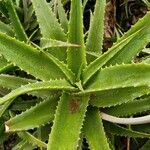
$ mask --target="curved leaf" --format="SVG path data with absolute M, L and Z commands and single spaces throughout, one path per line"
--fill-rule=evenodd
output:
M 106 131 L 107 132 L 114 135 L 128 137 L 130 137 L 139 138 L 137 137 L 142 138 L 150 138 L 150 134 L 145 133 L 141 132 L 134 131 L 130 129 L 125 128 L 121 126 L 111 123 L 105 122 L 104 125 L 104 127 Z
M 60 23 L 62 27 L 63 28 L 65 33 L 69 32 L 68 31 L 68 25 L 67 14 L 66 14 L 61 1 L 59 0 L 57 1 L 58 5 L 58 12 Z
M 26 130 L 35 128 L 50 122 L 53 120 L 56 107 L 58 102 L 58 98 L 50 98 L 48 99 L 43 101 L 27 110 L 16 116 L 11 118 L 11 119 L 6 122 L 5 123 L 5 127 L 6 125 L 7 132 L 16 131 Z M 33 118 L 34 115 L 34 120 Z
M 55 40 L 66 41 L 66 36 L 57 20 L 51 9 L 46 1 L 47 0 L 32 0 L 33 6 L 37 17 L 37 21 L 38 20 L 41 31 L 42 34 L 44 38 L 55 39 Z
M 87 86 L 85 91 L 84 92 L 84 93 L 99 92 L 97 91 L 110 90 L 120 88 L 130 87 L 149 86 L 150 86 L 150 65 L 148 64 L 144 64 L 140 63 L 142 64 L 134 64 L 120 65 L 112 66 L 107 68 L 101 69 L 98 74 L 92 82 Z
M 83 122 L 85 116 L 86 108 L 88 104 L 88 97 L 73 97 L 70 95 L 66 93 L 65 92 L 62 96 L 60 101 L 59 102 L 58 107 L 56 111 L 54 122 L 53 127 L 52 125 L 52 130 L 50 134 L 48 145 L 48 150 L 56 150 L 54 149 L 60 150 L 64 149 L 64 150 L 68 149 L 69 150 L 73 149 L 77 149 L 79 137 L 79 133 L 80 134 Z M 72 132 L 68 132 L 70 133 L 67 132 L 70 131 Z M 72 131 L 70 130 L 74 130 Z
M 122 40 L 109 49 L 108 51 L 99 57 L 98 56 L 97 54 L 97 56 L 98 58 L 94 60 L 94 61 L 87 66 L 83 72 L 82 76 L 83 80 L 83 84 L 87 84 L 85 83 L 100 69 L 112 58 L 120 51 L 121 51 L 123 46 L 124 46 L 132 40 L 130 39 L 134 39 L 135 38 L 136 40 L 136 36 L 137 36 L 139 32 L 143 30 L 143 28 L 139 30 L 133 34 L 132 34 L 128 37 Z M 91 55 L 93 54 L 94 57 L 96 57 L 95 53 L 88 53 Z
M 131 62 L 136 55 L 150 42 L 150 24 L 146 26 L 137 36 L 136 41 L 134 38 L 127 44 L 120 50 L 122 51 L 120 51 L 106 63 L 106 66 L 113 65 L 117 63 L 120 64 L 124 62 L 125 63 L 131 63 Z M 150 15 L 149 18 L 150 20 Z M 127 57 L 124 57 L 125 56 Z
M 77 44 L 81 46 L 80 48 L 68 48 L 67 53 L 67 59 L 68 67 L 77 75 L 79 71 L 80 68 L 84 68 L 86 64 L 86 55 L 84 45 L 83 26 L 82 13 L 83 15 L 82 5 L 82 1 L 80 0 L 72 0 L 71 5 L 70 17 L 69 24 L 68 42 L 71 43 Z
M 84 84 L 104 65 L 107 66 L 111 64 L 116 64 L 116 63 L 120 64 L 124 62 L 125 63 L 131 63 L 131 62 L 136 55 L 150 42 L 150 23 L 149 21 L 150 17 L 150 13 L 147 13 L 143 18 L 125 34 L 105 53 L 100 57 L 99 57 L 88 66 L 84 71 L 82 77 L 83 75 L 83 82 Z M 125 56 L 127 57 L 124 57 Z
M 102 113 L 102 119 L 113 123 L 122 124 L 135 125 L 142 124 L 146 124 L 150 123 L 150 115 L 140 116 L 141 117 L 127 118 L 120 118 L 115 116 L 109 115 L 105 113 Z
M 20 137 L 33 145 L 37 145 L 39 147 L 47 148 L 47 144 L 42 141 L 38 139 L 34 136 L 28 132 L 22 131 L 23 132 L 18 132 L 19 137 Z
M 121 41 L 122 40 L 126 38 L 132 34 L 143 28 L 143 30 L 137 35 L 135 40 L 133 39 L 126 45 L 122 48 L 122 50 L 117 53 L 113 58 L 108 61 L 106 65 L 114 64 L 118 63 L 119 64 L 123 62 L 126 63 L 130 63 L 134 56 L 135 57 L 150 41 L 150 12 L 146 12 L 148 13 L 134 25 L 132 26 L 130 30 L 127 31 L 114 45 Z M 124 57 L 125 56 L 127 57 Z
M 86 46 L 86 50 L 89 51 L 93 51 L 98 53 L 102 53 L 103 38 L 104 30 L 104 13 L 105 15 L 104 11 L 105 11 L 106 0 L 96 0 L 96 3 L 93 18 L 92 16 L 92 20 L 91 22 L 88 36 Z
M 34 145 L 33 147 L 33 145 L 28 143 L 26 140 L 22 140 L 22 141 L 16 144 L 12 149 L 12 150 L 16 150 L 21 149 L 19 150 L 24 149 L 32 150 L 37 147 Z
M 2 107 L 0 109 L 0 117 L 2 117 L 2 116 L 11 104 L 12 103 L 14 99 L 11 99 L 11 100 L 2 105 Z
M 43 38 L 42 37 L 41 46 L 43 49 L 51 48 L 60 47 L 60 48 L 67 47 L 72 47 L 77 48 L 75 47 L 80 47 L 80 45 L 68 43 L 69 42 L 64 42 L 56 40 Z
M 15 7 L 12 0 L 6 0 L 6 4 L 9 14 L 9 18 L 10 16 L 11 22 L 12 24 L 16 35 L 19 40 L 26 42 L 28 41 L 28 38 L 19 19 L 16 12 Z
M 0 77 L 0 86 L 6 88 L 11 89 L 15 89 L 21 87 L 23 85 L 29 84 L 30 83 L 34 83 L 38 81 L 36 80 L 29 79 L 13 76 L 14 75 L 1 74 Z
M 136 100 L 123 104 L 122 104 L 118 106 L 112 107 L 108 109 L 105 109 L 105 112 L 112 115 L 119 116 L 126 116 L 133 115 L 138 113 L 147 112 L 145 111 L 150 111 L 150 97 L 148 97 L 148 98 Z
M 6 24 L 0 21 L 0 32 L 6 33 L 8 35 L 13 37 L 14 36 L 14 32 L 9 25 Z
M 67 66 L 51 55 L 50 54 L 48 55 L 44 52 L 30 46 L 17 40 L 7 36 L 4 34 L 0 34 L 0 52 L 5 58 L 26 71 L 36 77 L 42 80 L 47 80 L 59 78 L 65 78 L 67 77 L 72 83 L 74 77 L 73 73 L 67 68 Z
M 150 24 L 150 20 L 149 22 L 150 16 L 150 12 L 147 12 L 147 13 L 143 18 L 139 19 L 139 21 L 128 30 L 117 42 L 118 42 L 126 38 L 130 35 L 136 32 L 145 26 L 148 27 Z
M 43 82 L 39 82 L 26 85 L 23 86 L 10 92 L 10 93 L 5 96 L 1 98 L 0 99 L 0 104 L 2 104 L 14 98 L 15 98 L 20 95 L 23 94 L 34 91 L 43 90 L 51 90 L 49 91 L 54 90 L 52 91 L 57 90 L 55 91 L 60 90 L 74 91 L 77 89 L 75 88 L 68 83 L 67 81 L 63 80 L 50 80 L 52 81 Z
M 52 9 L 46 1 L 47 0 L 32 0 L 33 6 L 34 9 L 37 17 L 38 23 L 39 21 L 39 26 L 41 30 L 41 33 L 43 38 L 52 39 L 65 42 L 67 41 L 67 37 L 58 21 L 56 17 L 52 11 Z M 66 61 L 67 54 L 66 52 L 66 48 L 52 48 L 54 49 L 50 49 L 49 52 L 51 54 L 57 58 L 61 61 L 67 62 Z
M 4 57 L 0 55 L 0 73 L 4 73 L 13 69 L 17 67 L 13 66 L 13 64 L 9 62 L 7 62 L 7 61 Z
M 86 114 L 85 122 L 83 127 L 83 131 L 88 142 L 89 146 L 90 149 L 93 150 L 110 150 L 105 133 L 103 125 L 99 112 L 99 110 L 94 108 L 90 108 L 90 110 L 89 108 Z
M 108 107 L 123 103 L 134 100 L 134 99 L 142 96 L 148 94 L 150 94 L 150 87 L 146 86 L 143 86 L 139 87 L 132 87 L 122 88 L 116 89 L 100 91 L 95 93 L 93 92 L 90 97 L 90 103 L 92 106 L 101 107 Z M 110 109 L 111 111 L 111 108 Z
M 22 86 L 30 83 L 34 83 L 38 81 L 36 80 L 34 80 L 23 78 L 10 75 L 6 75 L 2 74 L 0 76 L 0 87 L 6 88 L 8 89 L 12 89 L 10 90 L 18 88 Z M 45 98 L 51 95 L 52 93 L 48 90 L 42 90 L 44 91 L 40 90 L 42 91 L 37 91 L 27 93 L 38 97 L 40 97 Z

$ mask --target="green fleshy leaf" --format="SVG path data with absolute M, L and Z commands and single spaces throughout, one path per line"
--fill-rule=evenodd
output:
M 150 12 L 147 12 L 147 13 L 143 18 L 139 19 L 139 21 L 128 30 L 117 42 L 117 43 L 123 40 L 124 39 L 125 39 L 129 36 L 136 32 L 145 26 L 146 27 L 148 27 L 150 24 L 149 20 L 150 18 Z
M 87 86 L 85 91 L 83 92 L 85 93 L 89 93 L 101 91 L 106 90 L 110 90 L 119 88 L 132 87 L 146 86 L 150 86 L 150 65 L 148 64 L 144 64 L 140 63 L 142 64 L 132 64 L 122 65 L 112 66 L 107 68 L 101 69 L 101 70 L 97 76 L 95 76 L 94 82 L 91 83 Z
M 15 89 L 21 87 L 21 85 L 25 85 L 30 83 L 34 83 L 38 81 L 36 80 L 29 79 L 13 76 L 14 75 L 1 74 L 0 77 L 0 86 L 8 89 Z
M 57 106 L 58 98 L 50 98 L 46 100 L 45 100 L 34 106 L 22 113 L 14 117 L 13 117 L 4 124 L 7 126 L 7 132 L 16 131 L 26 130 L 35 128 L 50 122 L 53 120 L 56 107 Z M 34 115 L 34 120 L 33 118 Z
M 9 14 L 9 16 L 11 20 L 15 33 L 18 39 L 22 41 L 27 42 L 28 40 L 28 38 L 19 19 L 16 12 L 15 7 L 12 0 L 6 0 L 6 4 Z
M 70 17 L 69 24 L 68 42 L 71 43 L 77 44 L 81 46 L 81 48 L 68 48 L 67 53 L 67 59 L 68 67 L 77 75 L 79 70 L 81 67 L 84 68 L 86 64 L 86 57 L 84 45 L 83 26 L 83 20 L 82 16 L 83 12 L 82 7 L 82 1 L 80 0 L 72 0 L 71 5 Z
M 58 14 L 60 22 L 61 25 L 64 30 L 65 33 L 69 32 L 68 31 L 68 25 L 67 14 L 66 14 L 62 4 L 61 1 L 62 0 L 58 0 L 57 2 L 58 4 L 57 8 L 58 6 Z
M 21 142 L 17 143 L 17 145 L 16 145 L 11 149 L 14 150 L 19 150 L 17 149 L 24 150 L 22 149 L 26 150 L 24 149 L 30 150 L 34 150 L 32 149 L 36 148 L 36 146 L 32 146 L 34 145 L 28 143 L 26 140 L 22 140 Z
M 83 83 L 85 84 L 101 67 L 106 66 L 117 63 L 120 64 L 124 62 L 127 63 L 131 62 L 136 55 L 150 42 L 149 40 L 150 38 L 150 26 L 149 21 L 150 17 L 150 13 L 147 13 L 144 17 L 143 19 L 142 19 L 134 26 L 121 38 L 105 53 L 100 57 L 99 57 L 88 66 L 84 71 L 82 77 L 83 75 Z M 130 50 L 130 51 L 128 50 L 129 48 Z M 125 56 L 127 57 L 124 57 Z
M 12 63 L 7 62 L 7 61 L 4 57 L 0 55 L 0 73 L 4 73 L 15 68 Z
M 52 150 L 56 149 L 59 150 L 66 149 L 70 150 L 73 149 L 77 149 L 79 137 L 79 133 L 80 134 L 83 122 L 85 116 L 86 108 L 88 104 L 88 97 L 73 97 L 70 95 L 66 93 L 65 92 L 62 96 L 60 101 L 59 102 L 55 117 L 53 127 L 52 125 L 52 130 L 50 134 L 48 145 L 48 150 Z M 69 133 L 67 132 L 70 131 Z M 72 130 L 74 131 L 71 131 Z
M 146 86 L 143 86 L 139 87 L 133 87 L 123 88 L 106 90 L 94 93 L 91 94 L 90 99 L 90 103 L 92 106 L 101 107 L 108 107 L 112 106 L 126 102 L 134 100 L 134 99 L 142 96 L 148 94 L 150 94 L 150 87 Z
M 124 62 L 125 63 L 131 63 L 131 62 L 136 55 L 150 42 L 150 14 L 149 12 L 140 20 L 125 34 L 124 35 L 124 36 L 119 39 L 117 43 L 122 40 L 126 38 L 127 36 L 132 34 L 139 29 L 143 29 L 142 28 L 144 29 L 140 32 L 138 34 L 136 37 L 136 40 L 132 39 L 129 43 L 122 48 L 122 50 L 109 60 L 106 65 L 108 66 L 108 65 L 112 64 L 112 65 L 117 63 L 120 64 Z M 124 57 L 125 56 L 127 57 Z
M 69 42 L 64 42 L 56 40 L 50 39 L 42 38 L 41 47 L 44 49 L 50 48 L 61 47 L 61 48 L 66 47 L 72 47 L 77 48 L 75 47 L 80 47 L 80 45 L 68 43 Z M 49 49 L 48 51 L 50 51 Z
M 94 108 L 89 108 L 91 109 L 88 109 L 86 116 L 84 125 L 83 130 L 84 133 L 89 145 L 89 148 L 93 150 L 110 150 L 105 133 L 102 122 L 99 112 L 99 110 Z
M 104 28 L 104 14 L 105 10 L 106 0 L 96 0 L 96 3 L 93 17 L 92 18 L 91 24 L 90 25 L 89 34 L 87 39 L 86 48 L 87 51 L 92 51 L 98 53 L 102 53 L 103 38 Z
M 112 107 L 108 109 L 105 109 L 105 112 L 112 115 L 119 116 L 126 116 L 133 115 L 138 113 L 147 112 L 145 111 L 150 111 L 150 97 L 148 97 L 148 98 L 136 100 L 123 104 L 118 106 Z
M 131 129 L 126 128 L 112 123 L 105 122 L 104 125 L 105 131 L 109 133 L 114 135 L 127 137 L 142 138 L 150 138 L 150 134 L 145 133 L 131 130 Z
M 37 17 L 37 21 L 38 20 L 41 31 L 42 34 L 44 38 L 55 39 L 55 40 L 66 41 L 66 36 L 57 20 L 51 9 L 46 1 L 47 0 L 32 0 L 33 6 Z
M 13 90 L 22 86 L 30 83 L 34 83 L 38 81 L 36 80 L 34 80 L 23 78 L 10 75 L 6 75 L 2 74 L 0 76 L 0 87 L 1 87 Z M 35 92 L 37 91 L 27 93 L 30 95 L 31 95 L 44 98 L 49 97 L 51 94 L 52 93 L 48 90 L 42 90 L 44 91 L 40 90 L 42 91 L 39 91 Z
M 1 109 L 0 107 L 0 117 L 2 117 L 2 116 L 11 104 L 13 101 L 13 99 L 5 103 L 2 107 Z
M 133 130 L 140 132 L 150 133 L 150 127 L 149 129 L 150 123 L 146 123 L 148 124 L 144 124 L 132 125 L 131 128 Z
M 23 99 L 19 100 L 19 97 L 18 100 L 13 103 L 10 108 L 10 110 L 15 111 L 24 111 L 31 108 L 33 106 L 39 101 L 41 101 L 41 99 L 34 100 L 36 99 L 23 101 L 21 100 Z
M 56 17 L 52 11 L 52 9 L 46 1 L 47 0 L 32 0 L 33 5 L 37 18 L 41 32 L 43 38 L 52 39 L 65 42 L 67 41 L 67 37 L 58 21 Z M 67 62 L 66 61 L 67 54 L 66 52 L 66 48 L 53 48 L 52 50 L 48 50 L 50 51 L 48 52 L 57 58 L 61 61 Z
M 112 47 L 105 53 L 96 59 L 91 63 L 87 66 L 83 72 L 82 76 L 83 80 L 83 84 L 86 84 L 89 79 L 101 68 L 112 58 L 120 51 L 121 51 L 123 46 L 124 46 L 132 40 L 130 39 L 135 39 L 136 41 L 136 37 L 140 31 L 144 30 L 142 29 L 139 30 L 133 34 L 132 34 L 126 38 L 122 40 Z M 96 53 L 92 53 L 93 54 L 95 55 L 93 56 L 97 56 L 94 54 Z M 90 52 L 90 56 L 91 54 L 91 53 Z
M 24 131 L 19 132 L 17 133 L 19 136 L 20 137 L 33 145 L 37 145 L 39 147 L 47 148 L 47 144 L 38 139 L 28 132 Z
M 9 37 L 3 34 L 0 34 L 0 53 L 4 55 L 5 58 L 18 66 L 26 71 L 30 73 L 37 78 L 44 80 L 47 80 L 59 78 L 67 78 L 64 76 L 68 76 L 66 77 L 71 79 L 68 80 L 72 80 L 71 83 L 74 79 L 73 80 L 74 76 L 72 72 L 68 69 L 66 65 L 62 63 L 57 59 L 51 55 L 50 54 L 48 55 L 44 52 L 30 46 L 15 39 Z
M 0 105 L 6 102 L 11 100 L 11 99 L 15 98 L 20 95 L 23 94 L 34 91 L 43 90 L 48 90 L 52 91 L 56 90 L 54 91 L 63 90 L 70 91 L 74 91 L 77 89 L 75 88 L 68 83 L 67 81 L 63 80 L 50 80 L 52 81 L 43 82 L 39 82 L 26 85 L 16 89 L 10 92 L 10 93 L 5 96 L 1 98 L 0 99 Z
M 8 35 L 13 37 L 14 35 L 14 33 L 10 26 L 0 21 L 0 32 L 6 33 Z

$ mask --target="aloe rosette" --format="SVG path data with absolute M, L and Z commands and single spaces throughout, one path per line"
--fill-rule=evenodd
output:
M 124 34 L 107 52 L 103 53 L 102 50 L 104 26 L 104 16 L 106 0 L 97 0 L 86 40 L 84 39 L 83 24 L 83 8 L 81 0 L 72 0 L 69 21 L 68 20 L 62 2 L 58 1 L 54 12 L 51 5 L 44 0 L 32 0 L 33 9 L 36 15 L 40 30 L 41 36 L 39 45 L 34 44 L 27 35 L 18 17 L 14 4 L 11 0 L 6 0 L 5 2 L 12 25 L 10 26 L 0 22 L 0 62 L 0 68 L 1 72 L 0 79 L 0 86 L 10 90 L 0 98 L 0 115 L 3 116 L 9 112 L 8 120 L 5 123 L 5 131 L 17 133 L 21 140 L 15 147 L 19 146 L 24 147 L 28 146 L 32 149 L 39 147 L 47 148 L 49 150 L 74 150 L 82 147 L 82 140 L 85 136 L 91 150 L 108 150 L 113 149 L 113 145 L 109 139 L 109 134 L 122 136 L 133 137 L 150 138 L 150 134 L 146 132 L 129 129 L 117 124 L 137 124 L 146 124 L 150 122 L 148 113 L 150 109 L 149 105 L 150 97 L 150 66 L 149 61 L 145 61 L 135 63 L 134 58 L 150 41 L 150 14 L 149 12 Z M 17 77 L 13 75 L 8 75 L 8 71 L 17 69 L 23 70 L 33 78 L 27 78 Z M 27 94 L 36 97 L 31 104 L 28 100 L 26 103 L 18 102 L 21 94 Z M 22 107 L 23 111 L 19 114 L 15 115 L 13 110 L 20 110 Z M 146 115 L 134 118 L 135 115 L 141 113 Z M 50 137 L 42 136 L 42 133 L 47 134 L 47 130 Z M 133 116 L 133 118 L 119 118 L 119 117 Z M 27 130 L 34 129 L 33 135 Z

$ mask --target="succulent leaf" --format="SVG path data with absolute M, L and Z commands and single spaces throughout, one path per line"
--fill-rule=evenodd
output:
M 102 66 L 107 65 L 126 62 L 131 62 L 134 56 L 138 54 L 142 48 L 148 44 L 150 38 L 149 35 L 150 37 L 149 31 L 150 33 L 149 24 L 150 13 L 147 13 L 143 19 L 142 19 L 134 26 L 121 38 L 105 53 L 100 57 L 99 57 L 88 66 L 84 71 L 82 77 L 83 75 L 83 82 L 84 84 L 88 81 L 90 77 L 96 73 Z M 131 52 L 127 49 L 131 49 L 132 48 Z M 123 56 L 127 55 L 126 56 L 126 57 Z
M 0 107 L 0 117 L 2 117 L 2 116 L 11 104 L 13 102 L 13 98 L 12 100 L 7 102 L 4 104 L 3 105 L 1 109 Z
M 130 35 L 131 35 L 139 30 L 145 26 L 145 27 L 149 27 L 150 23 L 149 18 L 150 20 L 150 12 L 147 12 L 147 13 L 143 18 L 139 19 L 139 21 L 128 30 L 117 42 L 119 42 L 124 39 L 125 39 Z
M 4 73 L 11 70 L 15 68 L 12 63 L 8 62 L 1 54 L 0 56 L 0 73 Z
M 13 90 L 22 86 L 30 83 L 34 83 L 38 81 L 36 80 L 28 79 L 14 76 L 10 75 L 6 75 L 2 74 L 0 76 L 0 87 L 1 87 Z M 45 98 L 50 96 L 51 94 L 49 90 L 42 90 L 44 91 L 40 90 L 42 91 L 39 91 L 35 92 L 37 91 L 31 92 L 28 93 L 28 94 L 39 97 Z
M 101 54 L 102 52 L 103 38 L 104 34 L 103 36 L 104 30 L 104 14 L 105 10 L 106 0 L 96 0 L 96 3 L 93 18 L 92 16 L 92 20 L 91 22 L 88 36 L 86 45 L 86 49 L 87 51 L 91 51 Z
M 96 59 L 91 63 L 87 66 L 83 72 L 82 76 L 83 80 L 83 84 L 86 84 L 89 79 L 101 68 L 105 65 L 106 65 L 106 63 L 120 51 L 121 51 L 123 46 L 124 46 L 128 43 L 130 43 L 130 41 L 138 36 L 138 33 L 143 29 L 139 29 L 138 31 L 130 35 L 126 38 L 122 40 L 112 47 L 105 53 Z
M 88 104 L 88 96 L 82 97 L 73 97 L 70 95 L 64 92 L 59 102 L 58 107 L 55 114 L 54 123 L 52 127 L 52 130 L 50 134 L 48 145 L 48 150 L 53 150 L 55 149 L 60 150 L 64 149 L 67 150 L 73 149 L 77 149 L 79 137 L 79 133 L 80 134 L 83 122 L 85 116 L 86 108 Z M 70 131 L 69 133 L 68 135 L 68 131 Z
M 56 40 L 43 38 L 40 40 L 42 40 L 41 43 L 41 47 L 44 49 L 50 48 L 61 47 L 61 48 L 68 47 L 72 47 L 76 48 L 80 47 L 80 45 L 68 43 L 69 42 L 64 42 Z
M 65 42 L 67 41 L 67 37 L 57 19 L 52 10 L 52 9 L 46 1 L 47 0 L 32 0 L 33 5 L 37 18 L 41 32 L 43 38 L 52 39 Z M 54 48 L 53 50 L 49 50 L 49 54 L 50 53 L 61 61 L 67 62 L 66 61 L 66 48 Z
M 7 132 L 15 131 L 19 131 L 31 129 L 35 128 L 50 122 L 53 120 L 56 107 L 58 102 L 58 98 L 50 98 L 48 99 L 43 101 L 18 115 L 14 117 L 13 117 L 5 123 L 5 126 L 7 126 Z M 34 115 L 34 120 L 33 118 Z
M 129 87 L 147 86 L 150 86 L 150 79 L 149 81 L 150 73 L 150 65 L 148 64 L 144 64 L 141 63 L 137 64 L 133 64 L 119 65 L 113 66 L 106 68 L 100 70 L 97 76 L 95 76 L 94 82 L 90 83 L 86 88 L 85 93 L 97 92 L 99 91 L 106 90 Z
M 58 5 L 57 8 L 58 6 L 58 14 L 60 22 L 61 25 L 64 30 L 65 33 L 69 32 L 68 31 L 68 25 L 67 14 L 66 14 L 62 4 L 61 0 L 59 0 L 57 1 Z
M 15 111 L 24 111 L 31 108 L 33 106 L 38 102 L 42 100 L 40 99 L 34 100 L 36 99 L 31 100 L 21 101 L 23 100 L 18 98 L 18 100 L 13 103 L 10 108 L 10 110 Z
M 6 5 L 9 13 L 9 17 L 10 17 L 13 27 L 13 28 L 18 39 L 21 41 L 27 42 L 28 40 L 28 38 L 23 28 L 23 26 L 22 26 L 20 21 L 17 15 L 17 13 L 15 9 L 15 7 L 12 0 L 6 0 Z
M 67 53 L 67 59 L 68 67 L 77 75 L 80 68 L 84 68 L 86 64 L 86 57 L 84 44 L 83 27 L 83 20 L 82 16 L 83 12 L 82 7 L 82 1 L 80 0 L 72 0 L 71 5 L 70 17 L 69 24 L 68 42 L 71 43 L 77 44 L 81 46 L 80 48 L 68 48 Z
M 37 17 L 37 21 L 38 20 L 41 31 L 42 34 L 44 38 L 55 39 L 55 40 L 66 41 L 66 36 L 56 18 L 51 9 L 46 1 L 47 0 L 32 0 L 33 6 Z
M 15 98 L 20 95 L 23 94 L 34 91 L 41 90 L 51 90 L 49 91 L 53 90 L 52 91 L 56 90 L 54 91 L 63 90 L 70 91 L 74 91 L 77 89 L 75 88 L 68 83 L 67 81 L 63 80 L 50 80 L 52 81 L 43 82 L 39 82 L 25 85 L 12 91 L 8 94 L 5 96 L 1 98 L 0 99 L 0 105 L 6 102 L 11 100 L 11 99 Z
M 13 37 L 14 36 L 14 32 L 10 26 L 6 24 L 1 21 L 0 22 L 0 32 L 6 33 L 8 35 Z
M 148 86 L 141 86 L 139 87 L 132 87 L 122 88 L 106 90 L 94 93 L 92 93 L 90 97 L 90 101 L 89 101 L 92 106 L 101 107 L 106 107 L 115 106 L 115 105 L 124 103 L 130 101 L 134 100 L 134 99 L 142 96 L 148 94 L 150 94 L 150 87 Z M 111 111 L 111 108 L 110 109 Z M 121 112 L 120 113 L 121 115 Z
M 109 145 L 107 141 L 107 140 L 104 129 L 101 117 L 99 113 L 99 110 L 97 109 L 92 108 L 88 109 L 88 110 L 86 114 L 85 122 L 83 127 L 83 131 L 88 142 L 89 146 L 90 149 L 93 150 L 110 150 Z
M 132 101 L 118 106 L 112 107 L 108 109 L 105 109 L 105 112 L 112 115 L 119 116 L 125 116 L 134 115 L 138 113 L 146 112 L 147 110 L 149 113 L 150 109 L 150 97 L 142 99 Z
M 104 124 L 104 129 L 109 133 L 113 134 L 114 135 L 128 137 L 134 137 L 137 138 L 135 137 L 144 138 L 150 138 L 150 134 L 145 133 L 136 131 L 129 129 L 126 128 L 112 123 L 107 123 L 109 122 L 105 123 Z
M 38 139 L 34 136 L 28 132 L 24 131 L 20 131 L 22 132 L 18 132 L 19 137 L 20 137 L 30 143 L 34 145 L 37 145 L 39 147 L 47 148 L 47 144 L 42 141 Z
M 32 144 L 29 144 L 26 140 L 23 140 L 21 141 L 15 145 L 12 149 L 12 150 L 16 150 L 21 149 L 19 150 L 24 149 L 32 150 L 38 146 L 34 146 L 36 145 L 33 146 Z
M 0 40 L 1 38 L 0 47 L 0 52 L 5 58 L 18 66 L 28 72 L 32 75 L 42 80 L 47 80 L 59 78 L 67 78 L 64 76 L 68 76 L 70 79 L 68 80 L 73 80 L 70 78 L 74 78 L 74 76 L 72 72 L 68 69 L 66 65 L 62 63 L 57 59 L 51 55 L 49 53 L 49 55 L 42 51 L 35 48 L 10 37 L 7 36 L 3 34 L 0 34 Z
M 123 47 L 121 51 L 120 51 L 112 58 L 106 63 L 107 66 L 116 64 L 116 63 L 120 64 L 124 62 L 125 63 L 131 63 L 131 62 L 136 55 L 150 42 L 150 22 L 149 25 L 145 26 L 142 31 L 138 33 L 136 40 L 134 38 L 127 44 Z M 150 16 L 149 17 L 150 19 Z M 125 56 L 127 57 L 124 57 Z

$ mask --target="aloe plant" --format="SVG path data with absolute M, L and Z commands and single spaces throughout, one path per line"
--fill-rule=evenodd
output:
M 14 149 L 20 148 L 33 149 L 36 147 L 45 148 L 49 150 L 74 150 L 82 147 L 82 141 L 85 137 L 91 150 L 108 150 L 113 149 L 114 145 L 108 135 L 115 135 L 133 137 L 150 138 L 150 134 L 145 131 L 139 130 L 129 129 L 117 124 L 137 124 L 145 124 L 150 123 L 148 112 L 150 111 L 149 103 L 150 99 L 150 66 L 149 61 L 134 62 L 134 59 L 150 41 L 150 13 L 148 13 L 140 20 L 111 47 L 107 52 L 103 53 L 102 48 L 104 24 L 104 15 L 106 0 L 97 0 L 95 6 L 94 12 L 88 33 L 87 39 L 84 39 L 83 24 L 83 9 L 81 0 L 72 0 L 69 21 L 67 20 L 65 12 L 61 1 L 57 1 L 57 6 L 58 14 L 56 15 L 51 6 L 44 0 L 32 0 L 32 4 L 38 21 L 41 34 L 40 43 L 33 43 L 26 33 L 16 12 L 15 5 L 12 0 L 4 1 L 10 18 L 11 26 L 4 23 L 0 22 L 0 61 L 1 72 L 0 79 L 0 86 L 9 90 L 5 93 L 2 93 L 0 100 L 0 115 L 3 119 L 5 123 L 5 130 L 0 126 L 1 134 L 5 137 L 9 133 L 17 133 L 18 137 L 21 139 L 18 144 L 14 146 Z M 17 70 L 28 73 L 24 78 L 19 76 L 9 75 L 10 70 L 14 72 Z M 25 101 L 20 96 L 23 94 L 31 95 L 35 99 Z M 139 115 L 137 119 L 133 117 L 142 112 L 144 116 Z M 119 116 L 128 116 L 133 118 L 119 118 Z M 27 130 L 34 129 L 31 133 Z M 21 112 L 18 115 L 17 111 Z

